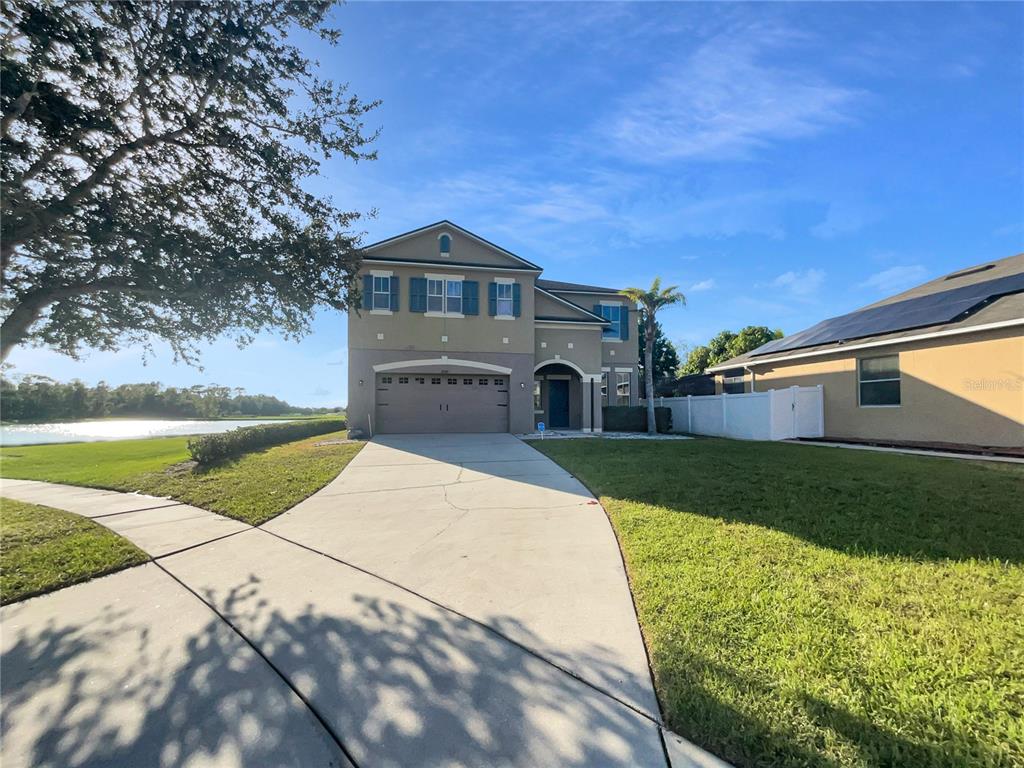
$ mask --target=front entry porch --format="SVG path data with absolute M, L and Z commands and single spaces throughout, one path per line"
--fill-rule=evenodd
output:
M 543 422 L 548 430 L 576 430 L 588 433 L 601 431 L 601 415 L 600 374 L 586 374 L 571 364 L 560 362 L 540 365 L 534 375 L 534 423 Z

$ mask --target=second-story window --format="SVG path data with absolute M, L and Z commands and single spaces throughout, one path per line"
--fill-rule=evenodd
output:
M 439 252 L 442 257 L 449 257 L 451 249 L 451 237 L 447 234 L 442 234 L 439 238 Z
M 497 315 L 509 317 L 513 315 L 513 283 L 497 283 L 496 287 L 497 307 Z
M 621 338 L 621 332 L 620 313 L 622 309 L 621 305 L 612 305 L 604 304 L 600 306 L 600 315 L 610 322 L 610 325 L 604 328 L 602 334 L 603 338 L 617 339 Z
M 456 314 L 463 314 L 463 285 L 461 280 L 450 280 L 427 278 L 427 311 L 433 313 Z
M 446 303 L 445 312 L 451 314 L 462 314 L 462 281 L 450 280 L 446 282 Z
M 427 311 L 432 312 L 444 312 L 444 281 L 437 279 L 427 279 Z
M 373 278 L 373 292 L 372 309 L 390 309 L 391 304 L 390 299 L 390 282 L 392 278 L 387 276 L 379 276 L 375 275 Z

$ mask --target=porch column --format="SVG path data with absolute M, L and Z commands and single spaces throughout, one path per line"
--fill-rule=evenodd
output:
M 601 396 L 600 390 L 602 378 L 602 374 L 593 374 L 589 376 L 589 384 L 588 388 L 593 406 L 593 417 L 591 427 L 592 431 L 600 434 L 603 430 L 603 420 Z
M 582 417 L 581 424 L 581 428 L 583 432 L 592 432 L 592 427 L 591 418 L 593 390 L 592 383 L 589 376 L 583 376 L 580 380 L 581 402 Z

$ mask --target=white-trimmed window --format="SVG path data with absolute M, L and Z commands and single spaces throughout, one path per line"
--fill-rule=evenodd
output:
M 512 317 L 514 312 L 513 293 L 513 283 L 509 282 L 496 282 L 496 316 Z
M 450 257 L 451 249 L 451 239 L 450 235 L 446 233 L 442 233 L 438 238 L 439 244 L 439 252 L 441 257 Z
M 608 398 L 608 388 L 609 372 L 603 372 L 601 376 L 601 402 L 603 407 L 609 405 Z
M 391 288 L 391 276 L 379 275 L 373 275 L 372 283 L 373 288 L 371 308 L 378 310 L 390 310 L 391 306 L 390 298 Z
M 444 313 L 444 280 L 428 278 L 427 283 L 427 312 Z
M 462 314 L 462 281 L 448 280 L 446 283 L 446 301 L 445 312 L 448 314 Z
M 616 372 L 616 405 L 630 405 L 630 373 L 626 372 Z
M 621 339 L 621 317 L 622 305 L 616 304 L 602 304 L 600 307 L 600 313 L 603 318 L 609 321 L 610 325 L 603 328 L 602 337 L 608 339 Z
M 859 406 L 864 407 L 895 407 L 901 405 L 901 378 L 898 354 L 863 359 L 858 360 L 858 372 Z
M 535 379 L 533 385 L 533 393 L 534 413 L 543 413 L 542 400 L 541 379 Z
M 462 315 L 463 311 L 463 284 L 461 279 L 448 280 L 437 277 L 427 277 L 427 313 Z

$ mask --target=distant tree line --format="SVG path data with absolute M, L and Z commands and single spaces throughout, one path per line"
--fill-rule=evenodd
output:
M 165 387 L 157 382 L 126 384 L 112 387 L 103 382 L 91 387 L 78 380 L 64 383 L 42 376 L 24 376 L 17 381 L 0 377 L 0 418 L 13 421 L 45 421 L 119 416 L 146 417 L 203 418 L 238 416 L 275 416 L 297 414 L 305 415 L 338 412 L 340 408 L 312 408 L 296 407 L 276 397 L 261 394 L 249 395 L 242 389 L 216 385 L 198 385 L 185 388 Z

